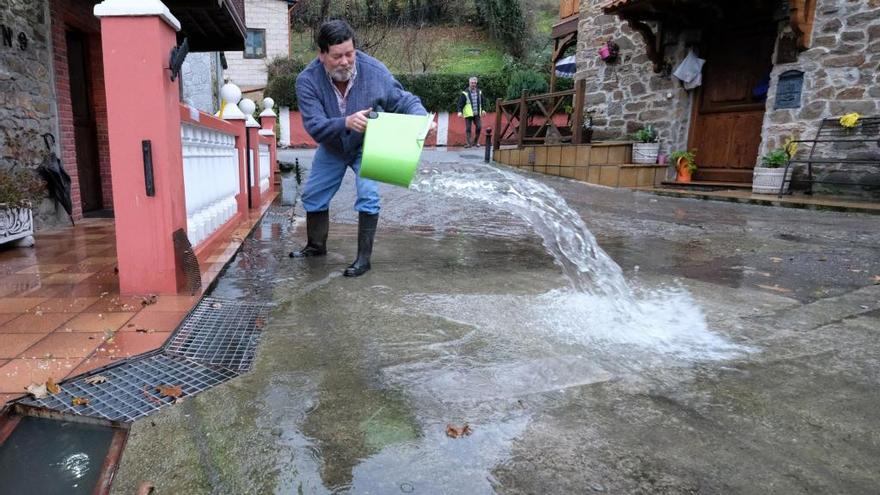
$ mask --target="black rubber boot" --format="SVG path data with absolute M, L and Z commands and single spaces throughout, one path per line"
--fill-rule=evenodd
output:
M 326 244 L 329 228 L 329 210 L 314 212 L 307 212 L 306 227 L 307 225 L 307 245 L 300 250 L 291 252 L 290 257 L 295 258 L 319 256 L 323 256 L 327 254 Z
M 356 260 L 349 267 L 344 270 L 343 275 L 347 277 L 358 277 L 371 269 L 370 260 L 379 214 L 371 214 L 359 212 L 358 237 L 358 252 Z

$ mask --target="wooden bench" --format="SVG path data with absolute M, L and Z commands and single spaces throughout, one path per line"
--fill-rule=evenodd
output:
M 877 167 L 880 172 L 880 117 L 860 118 L 855 127 L 849 129 L 841 126 L 838 118 L 823 119 L 814 138 L 794 141 L 799 144 L 798 152 L 786 163 L 784 179 L 779 192 L 779 198 L 783 195 L 786 183 L 808 183 L 806 194 L 813 194 L 813 184 L 826 184 L 846 186 L 862 186 L 867 185 L 857 181 L 841 181 L 832 179 L 814 177 L 813 166 L 837 165 Z M 806 178 L 794 179 L 793 172 L 796 165 L 806 165 Z M 880 183 L 875 185 L 880 189 Z M 802 159 L 798 157 L 808 155 Z

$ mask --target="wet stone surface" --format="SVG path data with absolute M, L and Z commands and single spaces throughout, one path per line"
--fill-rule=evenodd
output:
M 621 268 L 634 293 L 629 314 L 619 314 L 608 298 L 575 292 L 534 228 L 521 218 L 477 202 L 383 186 L 383 208 L 371 272 L 354 280 L 340 276 L 355 254 L 356 230 L 351 176 L 333 202 L 327 258 L 293 261 L 286 254 L 304 242 L 303 222 L 286 208 L 274 207 L 219 282 L 214 296 L 276 302 L 252 372 L 134 424 L 113 492 L 132 493 L 141 481 L 151 481 L 163 493 L 875 493 L 880 481 L 879 356 L 880 288 L 873 277 L 880 274 L 880 217 L 783 209 L 660 197 L 529 175 L 559 191 Z M 429 153 L 425 172 L 472 172 L 488 165 L 450 153 Z M 474 432 L 467 437 L 449 438 L 445 427 L 468 423 Z

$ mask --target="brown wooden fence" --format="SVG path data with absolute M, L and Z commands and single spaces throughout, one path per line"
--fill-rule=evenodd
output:
M 498 149 L 501 144 L 516 144 L 520 146 L 528 144 L 557 144 L 561 143 L 582 144 L 583 137 L 585 80 L 578 80 L 573 89 L 531 96 L 525 90 L 519 99 L 504 101 L 500 98 L 496 100 L 496 119 L 494 129 L 494 148 Z

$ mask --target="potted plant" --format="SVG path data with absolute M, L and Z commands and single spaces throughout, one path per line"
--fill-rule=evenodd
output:
M 790 157 L 784 148 L 777 148 L 762 156 L 760 165 L 754 169 L 752 191 L 756 194 L 777 194 L 784 185 L 783 193 L 787 192 L 789 184 L 785 180 L 785 169 L 781 168 L 787 163 Z M 790 169 L 787 177 L 790 177 Z
M 659 152 L 658 134 L 652 125 L 647 125 L 632 135 L 632 137 L 635 142 L 633 145 L 633 163 L 640 164 L 652 164 L 656 163 Z
M 31 205 L 39 202 L 45 195 L 45 183 L 30 169 L 18 169 L 0 168 L 0 244 L 16 241 L 19 246 L 33 246 L 33 217 Z
M 673 151 L 669 156 L 669 163 L 675 167 L 677 173 L 676 178 L 677 182 L 687 183 L 691 182 L 693 173 L 698 169 L 695 160 L 695 156 L 696 150 L 680 150 L 678 151 Z

